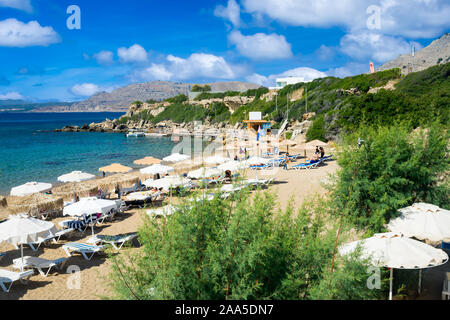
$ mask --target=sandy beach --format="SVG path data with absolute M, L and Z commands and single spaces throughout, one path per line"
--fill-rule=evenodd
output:
M 107 280 L 110 270 L 111 264 L 105 255 L 96 255 L 91 261 L 87 261 L 80 255 L 76 255 L 68 260 L 63 271 L 53 271 L 47 278 L 43 278 L 39 274 L 35 274 L 26 285 L 19 282 L 14 283 L 10 293 L 0 293 L 0 299 L 11 300 L 21 299 L 26 300 L 85 300 L 100 299 L 111 295 L 110 289 L 107 284 Z M 265 179 L 273 177 L 277 180 L 270 188 L 271 192 L 277 192 L 280 209 L 285 209 L 289 200 L 293 200 L 295 207 L 300 206 L 305 199 L 316 194 L 325 194 L 326 191 L 322 183 L 327 180 L 329 174 L 334 173 L 338 167 L 337 163 L 333 161 L 318 169 L 298 171 L 294 170 L 256 171 L 247 170 L 245 173 L 248 178 L 256 178 Z M 116 217 L 114 222 L 105 224 L 95 228 L 96 234 L 109 235 L 114 235 L 132 232 L 136 232 L 143 223 L 145 216 L 146 209 L 134 209 Z M 63 239 L 57 244 L 51 244 L 42 248 L 37 252 L 33 252 L 28 246 L 24 247 L 24 256 L 37 256 L 47 259 L 54 259 L 65 257 L 65 253 L 61 247 L 68 242 L 86 242 L 90 236 L 90 229 L 83 234 L 76 231 L 67 239 Z M 0 268 L 11 270 L 12 260 L 20 257 L 20 250 L 16 250 L 12 245 L 1 243 L 0 251 L 7 254 L 0 263 Z M 67 267 L 74 265 L 80 266 L 81 289 L 67 289 L 67 283 L 74 277 L 66 272 Z M 58 218 L 50 220 L 56 224 L 68 218 Z M 124 250 L 141 250 L 138 248 L 127 248 Z M 123 254 L 122 250 L 119 254 Z

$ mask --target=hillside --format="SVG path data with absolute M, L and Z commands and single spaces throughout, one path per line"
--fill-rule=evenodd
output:
M 110 93 L 104 92 L 97 93 L 87 100 L 72 104 L 69 108 L 61 107 L 53 107 L 42 109 L 39 111 L 54 112 L 126 112 L 131 103 L 138 100 L 143 101 L 162 101 L 181 94 L 188 94 L 190 87 L 194 84 L 173 82 L 167 81 L 151 81 L 153 82 L 133 84 L 115 90 Z M 243 91 L 259 87 L 258 85 L 242 82 L 219 82 L 208 84 L 213 91 L 226 91 L 230 90 Z
M 405 75 L 411 72 L 415 72 L 422 71 L 433 66 L 450 62 L 450 33 L 447 33 L 440 38 L 434 41 L 427 47 L 416 53 L 414 57 L 410 54 L 405 55 L 401 55 L 397 58 L 385 64 L 378 69 L 378 72 L 395 68 L 400 68 Z

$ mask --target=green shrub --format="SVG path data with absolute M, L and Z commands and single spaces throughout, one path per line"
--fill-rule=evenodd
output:
M 179 104 L 188 101 L 188 97 L 185 95 L 183 93 L 172 98 L 167 99 L 166 101 L 170 103 L 175 103 Z
M 307 141 L 318 140 L 324 141 L 326 140 L 325 135 L 325 128 L 324 115 L 319 115 L 314 121 L 310 128 L 308 130 L 306 135 Z
M 333 192 L 333 198 L 336 205 L 336 210 L 339 214 L 343 214 L 360 228 L 367 228 L 373 232 L 383 231 L 383 227 L 390 219 L 396 215 L 397 210 L 417 202 L 433 203 L 446 209 L 450 206 L 448 184 L 439 184 L 439 175 L 449 170 L 448 143 L 448 133 L 438 124 L 434 124 L 425 131 L 412 133 L 407 124 L 398 124 L 393 126 L 385 127 L 378 126 L 370 127 L 363 127 L 355 133 L 344 138 L 344 145 L 339 155 L 339 164 L 341 168 L 338 174 L 338 182 Z M 365 141 L 361 148 L 356 145 L 359 136 Z
M 336 230 L 325 225 L 326 212 L 320 203 L 304 206 L 295 218 L 291 209 L 279 214 L 274 205 L 276 199 L 270 194 L 259 194 L 251 201 L 247 191 L 242 191 L 232 199 L 224 200 L 217 194 L 213 201 L 195 202 L 180 206 L 177 212 L 167 220 L 158 222 L 147 218 L 144 225 L 139 231 L 139 242 L 143 245 L 140 253 L 128 253 L 125 257 L 111 256 L 113 264 L 110 280 L 117 298 L 153 300 L 166 299 L 195 300 L 200 299 L 208 300 L 299 299 L 309 299 L 316 296 L 314 288 L 323 284 L 324 279 L 329 279 L 330 269 L 336 235 Z M 367 270 L 354 268 L 340 285 L 340 276 L 334 280 L 334 296 L 350 299 L 374 298 L 374 293 L 364 289 L 366 283 L 360 279 L 368 277 Z M 338 271 L 345 275 L 346 266 Z M 349 287 L 353 287 L 353 292 L 348 292 Z

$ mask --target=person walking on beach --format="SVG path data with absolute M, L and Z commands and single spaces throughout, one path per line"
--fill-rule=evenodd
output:
M 105 178 L 106 174 L 103 170 L 102 173 L 103 178 Z

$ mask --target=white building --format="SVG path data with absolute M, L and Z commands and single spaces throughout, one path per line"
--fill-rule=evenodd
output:
M 289 85 L 293 85 L 298 83 L 302 83 L 311 82 L 309 81 L 304 81 L 306 80 L 302 77 L 287 77 L 285 78 L 277 78 L 276 81 L 276 87 L 272 87 L 269 89 L 274 90 L 278 90 L 282 89 L 286 86 Z

